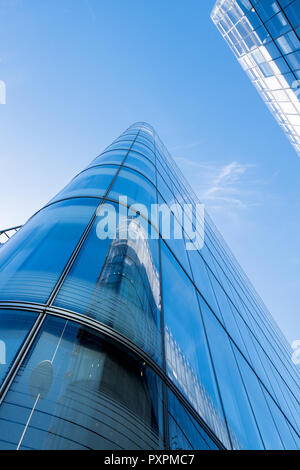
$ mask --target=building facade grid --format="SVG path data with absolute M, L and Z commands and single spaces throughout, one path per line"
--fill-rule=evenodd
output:
M 130 127 L 54 198 L 28 221 L 0 250 L 0 321 L 14 352 L 1 369 L 0 448 L 82 448 L 261 449 L 299 449 L 299 371 L 291 361 L 291 349 L 207 214 L 204 219 L 204 247 L 200 250 L 185 250 L 186 232 L 183 240 L 164 240 L 161 235 L 161 219 L 148 221 L 134 208 L 128 219 L 131 228 L 138 236 L 136 240 L 98 240 L 97 229 L 100 208 L 109 202 L 119 211 L 118 196 L 126 195 L 129 207 L 138 203 L 150 207 L 153 203 L 164 202 L 170 207 L 170 217 L 182 223 L 173 207 L 174 203 L 195 205 L 198 200 L 153 128 L 145 123 L 136 123 Z M 145 229 L 157 231 L 157 237 L 151 240 L 144 236 Z M 12 335 L 15 328 L 19 331 L 18 340 Z

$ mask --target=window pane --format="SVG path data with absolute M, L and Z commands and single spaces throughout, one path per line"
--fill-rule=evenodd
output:
M 4 310 L 0 309 L 0 385 L 6 376 L 11 366 L 13 361 L 32 327 L 37 317 L 37 314 L 31 312 L 8 310 Z
M 261 387 L 257 378 L 246 362 L 236 348 L 234 348 L 235 356 L 237 359 L 238 364 L 253 411 L 259 429 L 266 449 L 275 450 L 282 450 L 283 446 L 281 441 L 272 416 L 268 407 Z
M 231 346 L 227 335 L 206 304 L 202 301 L 201 306 L 211 351 L 221 395 L 231 436 L 232 444 L 234 449 L 263 449 L 263 445 L 257 428 L 241 378 Z
M 82 248 L 77 257 L 73 266 L 55 300 L 55 305 L 75 311 L 104 323 L 132 340 L 158 361 L 161 361 L 160 304 L 160 291 L 158 257 L 158 239 L 147 239 L 146 231 L 148 227 L 148 223 L 144 221 L 146 228 L 135 218 L 127 220 L 128 232 L 132 228 L 137 234 L 136 240 L 119 238 L 102 240 L 98 238 L 97 229 L 99 221 L 97 217 Z M 118 213 L 118 206 L 111 204 L 112 208 Z
M 124 159 L 126 155 L 127 151 L 106 151 L 97 157 L 89 164 L 87 168 L 92 167 L 96 165 L 107 164 L 115 164 L 120 165 Z
M 38 213 L 25 224 L 0 250 L 0 288 L 0 300 L 18 300 L 45 303 L 50 295 L 60 275 L 98 205 L 98 201 L 81 198 L 64 201 L 47 207 Z
M 218 314 L 218 307 L 216 301 L 215 295 L 213 290 L 211 284 L 208 274 L 208 269 L 206 265 L 198 251 L 194 250 L 190 250 L 188 253 L 194 278 L 194 281 L 197 287 L 206 301 L 214 311 Z
M 171 450 L 218 450 L 218 448 L 198 423 L 181 404 L 172 392 L 168 390 L 168 400 L 169 422 L 170 445 Z
M 123 168 L 121 170 L 108 195 L 108 198 L 118 201 L 120 195 L 127 195 L 128 205 L 136 204 L 141 204 L 145 205 L 150 216 L 151 210 L 151 204 L 156 204 L 156 191 L 154 186 L 147 180 L 141 175 L 132 170 Z
M 148 159 L 144 157 L 140 154 L 134 152 L 130 152 L 126 159 L 124 165 L 131 167 L 139 171 L 144 175 L 150 179 L 152 183 L 156 184 L 155 169 L 153 163 L 151 163 Z
M 162 243 L 162 277 L 166 351 L 167 369 L 168 375 L 184 394 L 199 414 L 208 424 L 225 446 L 229 446 L 226 427 L 224 422 L 208 350 L 204 331 L 202 326 L 200 313 L 194 288 L 167 248 Z
M 111 165 L 112 166 L 106 165 L 108 166 L 92 167 L 84 171 L 78 175 L 57 195 L 53 198 L 51 202 L 61 199 L 66 198 L 80 196 L 86 196 L 103 197 L 112 181 L 115 174 L 116 174 L 118 167 Z
M 3 403 L 0 409 L 0 449 L 14 449 L 19 445 L 21 449 L 65 449 L 69 450 L 82 449 L 163 449 L 163 441 L 161 433 L 162 425 L 161 385 L 155 374 L 140 361 L 104 338 L 96 332 L 72 322 L 50 316 L 45 322 L 38 336 Z

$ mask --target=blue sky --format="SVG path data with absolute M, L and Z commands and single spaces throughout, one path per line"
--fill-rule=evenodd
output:
M 300 197 L 300 160 L 214 26 L 209 17 L 214 1 L 205 0 L 0 0 L 1 25 L 0 36 L 0 78 L 7 84 L 7 105 L 0 105 L 0 163 L 0 228 L 22 223 L 52 197 L 80 170 L 131 123 L 144 119 L 154 126 L 200 197 L 226 240 L 290 342 L 299 338 L 300 284 L 299 219 Z

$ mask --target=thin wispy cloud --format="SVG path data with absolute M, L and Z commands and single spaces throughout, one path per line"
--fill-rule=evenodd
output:
M 203 144 L 203 141 L 196 141 L 194 142 L 185 144 L 176 146 L 174 147 L 170 147 L 169 151 L 171 152 L 180 151 L 188 150 L 193 149 L 197 147 L 198 147 Z
M 261 204 L 261 194 L 260 189 L 263 183 L 256 176 L 255 165 L 251 164 L 246 164 L 233 161 L 224 165 L 213 164 L 210 162 L 201 162 L 192 159 L 179 157 L 175 159 L 191 183 L 200 200 L 204 203 L 210 212 L 225 211 L 227 215 L 236 218 L 238 212 Z

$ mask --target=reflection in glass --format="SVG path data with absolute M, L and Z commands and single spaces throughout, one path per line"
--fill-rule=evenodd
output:
M 165 326 L 165 344 L 166 350 L 167 372 L 170 377 L 188 399 L 194 408 L 227 447 L 230 446 L 214 376 L 202 323 L 198 304 L 194 289 L 184 272 L 180 270 L 175 260 L 167 248 L 162 243 L 162 274 L 163 296 L 163 306 Z
M 4 310 L 0 309 L 0 386 L 11 366 L 14 359 L 22 345 L 34 323 L 38 315 L 32 312 L 12 310 Z
M 0 409 L 0 449 L 65 449 L 69 450 L 82 449 L 160 449 L 164 447 L 161 435 L 162 423 L 161 385 L 156 377 L 142 362 L 111 344 L 96 332 L 72 322 L 51 317 L 47 319 L 16 378 Z
M 160 290 L 158 260 L 158 240 L 148 239 L 147 229 L 148 223 L 134 216 L 129 215 L 127 219 L 123 219 L 116 235 L 116 239 L 111 239 L 100 240 L 97 236 L 97 218 L 76 260 L 55 301 L 55 305 L 72 310 L 93 318 L 107 325 L 121 333 L 136 343 L 158 361 L 161 362 L 160 309 Z M 126 227 L 127 232 L 135 234 L 135 239 L 130 237 L 122 238 L 124 228 L 123 223 Z
M 61 273 L 91 218 L 100 201 L 81 198 L 60 202 L 49 206 L 39 212 L 26 223 L 0 250 L 0 300 L 18 301 L 16 300 L 45 303 L 50 295 Z

